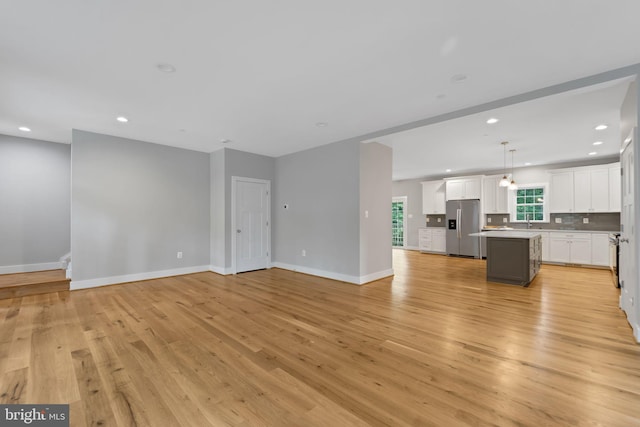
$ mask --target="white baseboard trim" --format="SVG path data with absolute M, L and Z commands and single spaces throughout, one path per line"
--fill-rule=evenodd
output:
M 232 269 L 231 267 L 227 268 L 228 267 L 222 267 L 211 265 L 209 267 L 209 271 L 222 275 L 228 275 L 233 274 Z
M 332 272 L 301 266 L 278 262 L 273 262 L 271 266 L 278 268 L 326 278 L 339 281 L 360 285 L 386 277 L 392 276 L 394 274 L 392 269 L 370 274 L 365 276 L 355 276 Z
M 0 274 L 8 274 L 30 272 L 50 270 L 61 269 L 63 264 L 60 262 L 50 262 L 48 263 L 41 263 L 21 265 L 5 266 L 0 266 Z
M 149 272 L 107 277 L 83 280 L 80 281 L 72 280 L 70 286 L 70 290 L 75 290 L 91 288 L 109 285 L 147 280 L 196 273 L 209 271 L 209 266 L 194 266 L 192 267 L 186 267 L 182 268 Z
M 633 324 L 632 327 L 633 334 L 635 338 L 637 343 L 640 343 L 640 325 L 638 324 Z
M 389 277 L 394 275 L 394 270 L 392 269 L 387 269 L 389 270 L 385 270 L 378 272 L 377 272 L 362 276 L 360 276 L 360 283 L 358 284 L 364 284 L 384 278 Z

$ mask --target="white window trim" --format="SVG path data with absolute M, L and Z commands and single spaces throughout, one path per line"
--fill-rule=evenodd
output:
M 549 185 L 548 181 L 543 183 L 524 184 L 518 186 L 518 189 L 540 188 L 544 188 L 543 214 L 543 220 L 530 220 L 531 223 L 550 223 L 549 200 Z M 526 223 L 526 220 L 517 220 L 516 209 L 516 194 L 517 190 L 509 190 L 508 195 L 508 201 L 510 218 L 510 222 L 517 223 Z
M 392 246 L 398 248 L 407 248 L 407 242 L 408 238 L 407 234 L 408 224 L 408 196 L 397 196 L 392 198 L 392 202 L 403 202 L 404 209 L 403 224 L 403 246 Z

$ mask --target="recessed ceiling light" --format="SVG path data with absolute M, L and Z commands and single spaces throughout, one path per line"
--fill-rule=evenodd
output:
M 30 132 L 31 130 L 30 128 L 23 126 L 22 126 L 18 128 L 20 131 L 25 132 Z
M 220 139 L 220 143 L 225 144 L 229 143 L 232 141 L 229 139 Z
M 157 65 L 157 69 L 162 72 L 167 73 L 172 73 L 176 71 L 176 69 L 173 65 L 166 63 L 162 63 Z
M 597 154 L 597 152 L 589 152 L 588 154 L 589 156 L 593 156 Z
M 500 120 L 496 118 L 490 118 L 485 122 L 488 124 L 494 124 L 498 122 Z
M 453 171 L 450 169 L 446 169 L 447 174 L 448 173 Z
M 529 162 L 525 162 L 525 166 L 529 166 L 532 164 Z
M 598 146 L 603 144 L 603 141 L 597 141 L 595 142 L 591 145 Z
M 454 83 L 459 83 L 465 81 L 468 77 L 467 75 L 463 74 L 456 74 L 451 77 L 451 81 Z
M 123 123 L 127 123 L 129 121 L 128 118 L 127 118 L 123 116 L 119 116 L 115 119 L 119 122 Z
M 608 128 L 609 127 L 605 124 L 602 124 L 597 126 L 596 125 L 595 130 L 604 130 Z
M 328 123 L 324 122 L 317 122 L 316 125 L 318 127 L 327 127 L 328 125 Z

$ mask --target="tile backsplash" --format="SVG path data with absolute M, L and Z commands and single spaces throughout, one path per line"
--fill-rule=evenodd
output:
M 445 221 L 446 215 L 426 215 L 426 226 L 429 227 L 445 227 L 446 219 Z
M 532 223 L 532 229 L 538 229 L 578 230 L 593 231 L 620 231 L 620 213 L 563 213 L 561 214 L 551 214 L 550 223 Z M 485 224 L 491 226 L 507 226 L 516 229 L 527 229 L 527 223 L 521 223 L 503 222 L 504 219 L 509 220 L 509 215 L 505 214 L 487 214 L 485 217 Z M 560 218 L 562 223 L 556 223 L 556 218 Z M 585 217 L 589 221 L 586 225 L 583 221 Z M 490 217 L 491 222 L 488 221 Z

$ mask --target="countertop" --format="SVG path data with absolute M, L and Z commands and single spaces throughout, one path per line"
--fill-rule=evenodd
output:
M 503 231 L 486 231 L 475 233 L 468 234 L 469 236 L 480 237 L 498 237 L 502 238 L 525 239 L 530 239 L 535 237 L 540 236 L 540 232 L 536 231 L 525 231 L 505 230 Z
M 613 231 L 609 230 L 582 230 L 560 229 L 545 229 L 541 228 L 519 229 L 501 229 L 498 228 L 494 229 L 483 229 L 482 232 L 493 232 L 493 231 L 502 233 L 507 232 L 515 231 L 530 232 L 538 232 L 567 233 L 618 233 L 621 231 L 617 230 Z

